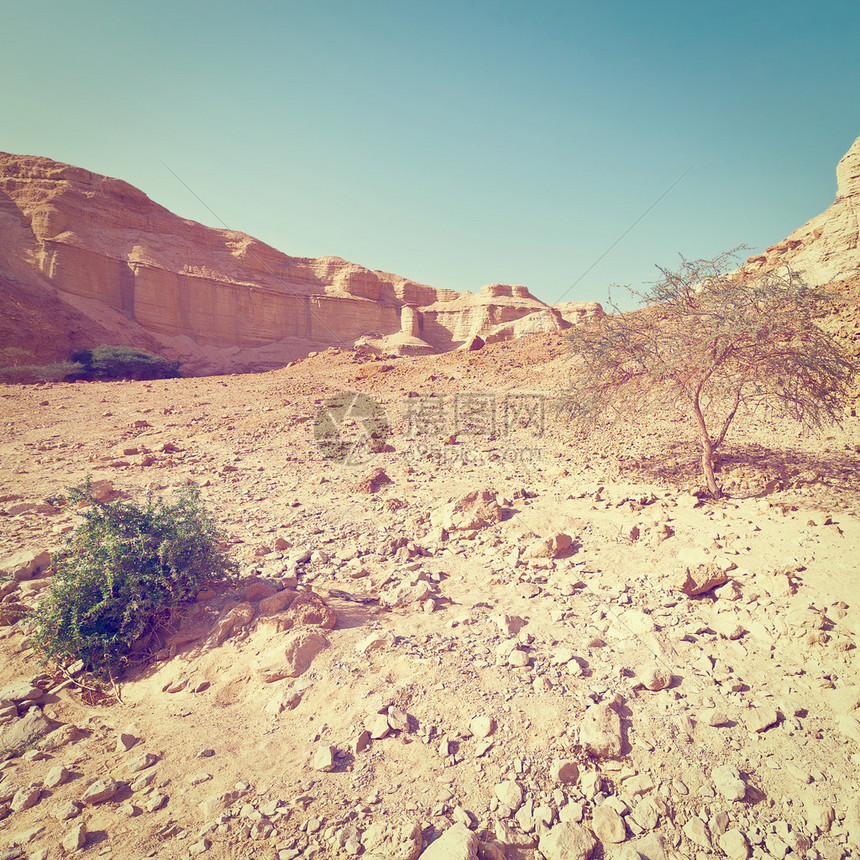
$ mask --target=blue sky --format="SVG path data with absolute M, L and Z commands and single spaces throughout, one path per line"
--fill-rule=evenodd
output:
M 521 2 L 340 2 L 148 2 L 132 5 L 84 0 L 4 4 L 0 150 L 46 156 L 127 180 L 182 217 L 222 226 L 171 170 L 231 229 L 243 230 L 293 256 L 333 255 L 441 287 L 473 291 L 490 282 L 526 284 L 540 299 L 605 301 L 610 283 L 641 285 L 655 278 L 655 264 L 672 265 L 678 256 L 709 257 L 743 242 L 759 251 L 829 206 L 835 195 L 835 164 L 860 133 L 860 3 L 852 2 L 637 3 Z M 586 276 L 581 275 L 688 170 L 692 168 Z

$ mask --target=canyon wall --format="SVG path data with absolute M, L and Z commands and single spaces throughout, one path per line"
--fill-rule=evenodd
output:
M 436 288 L 333 257 L 312 258 L 292 257 L 241 232 L 211 228 L 176 216 L 128 183 L 44 158 L 0 153 L 0 273 L 9 276 L 2 283 L 26 283 L 43 290 L 91 320 L 103 343 L 104 329 L 118 329 L 119 343 L 157 345 L 160 353 L 179 360 L 194 373 L 275 367 L 313 350 L 331 346 L 349 347 L 362 338 L 374 338 L 394 352 L 440 351 L 455 348 L 476 334 L 492 340 L 566 327 L 592 311 L 556 310 L 533 297 L 525 287 L 494 284 L 483 288 L 477 295 Z

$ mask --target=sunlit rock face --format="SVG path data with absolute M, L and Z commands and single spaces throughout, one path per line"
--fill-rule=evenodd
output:
M 475 335 L 501 339 L 566 327 L 583 315 L 556 310 L 532 296 L 526 287 L 492 284 L 475 294 L 439 289 L 333 257 L 312 258 L 292 257 L 241 232 L 211 228 L 176 216 L 128 183 L 44 158 L 1 153 L 0 158 L 0 269 L 7 292 L 17 283 L 49 291 L 75 311 L 76 326 L 89 317 L 101 343 L 106 329 L 117 343 L 144 346 L 183 361 L 187 373 L 270 368 L 328 346 L 351 347 L 360 339 L 375 338 L 389 351 L 400 354 L 453 349 Z
M 751 271 L 769 270 L 787 265 L 803 274 L 809 283 L 818 286 L 856 276 L 860 271 L 860 137 L 858 137 L 848 151 L 838 163 L 836 170 L 837 192 L 835 201 L 829 208 L 796 230 L 785 239 L 767 249 L 765 253 L 749 259 L 746 268 Z

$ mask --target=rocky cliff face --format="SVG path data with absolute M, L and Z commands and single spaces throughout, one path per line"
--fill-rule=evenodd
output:
M 362 338 L 378 338 L 382 348 L 401 353 L 452 349 L 473 335 L 506 337 L 527 331 L 566 327 L 569 323 L 563 315 L 531 296 L 526 288 L 492 285 L 476 296 L 427 286 L 396 275 L 371 270 L 335 257 L 311 258 L 291 257 L 243 233 L 210 228 L 176 216 L 127 183 L 43 158 L 0 153 L 0 273 L 7 276 L 4 295 L 12 284 L 25 284 L 69 306 L 80 316 L 91 319 L 99 341 L 104 343 L 104 330 L 117 330 L 117 342 L 150 347 L 179 360 L 193 373 L 268 368 L 326 346 L 350 346 Z M 503 331 L 504 325 L 534 316 L 530 324 Z
M 766 249 L 766 253 L 749 258 L 745 268 L 751 271 L 768 270 L 787 264 L 804 275 L 808 282 L 817 286 L 854 277 L 860 272 L 860 137 L 858 137 L 836 167 L 837 187 L 836 199 L 829 208 L 796 230 L 785 239 Z

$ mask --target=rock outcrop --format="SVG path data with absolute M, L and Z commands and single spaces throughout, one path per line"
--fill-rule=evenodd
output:
M 837 189 L 836 199 L 829 208 L 796 230 L 780 242 L 766 249 L 764 254 L 751 257 L 744 268 L 751 272 L 771 270 L 786 265 L 800 272 L 810 284 L 821 286 L 827 283 L 849 279 L 860 274 L 860 138 L 859 136 L 836 167 Z
M 453 349 L 477 334 L 488 341 L 568 327 L 572 320 L 568 309 L 558 311 L 533 297 L 524 286 L 489 285 L 477 295 L 439 289 L 332 257 L 308 258 L 289 256 L 243 233 L 213 228 L 176 216 L 128 183 L 44 158 L 0 153 L 0 288 L 3 304 L 24 318 L 36 300 L 54 307 L 59 333 L 70 327 L 77 335 L 45 339 L 26 329 L 16 341 L 15 324 L 4 326 L 5 342 L 41 354 L 57 341 L 56 358 L 64 358 L 68 348 L 110 343 L 139 346 L 183 362 L 185 372 L 210 372 L 269 368 L 329 346 L 350 347 L 360 340 L 381 353 L 416 354 Z

